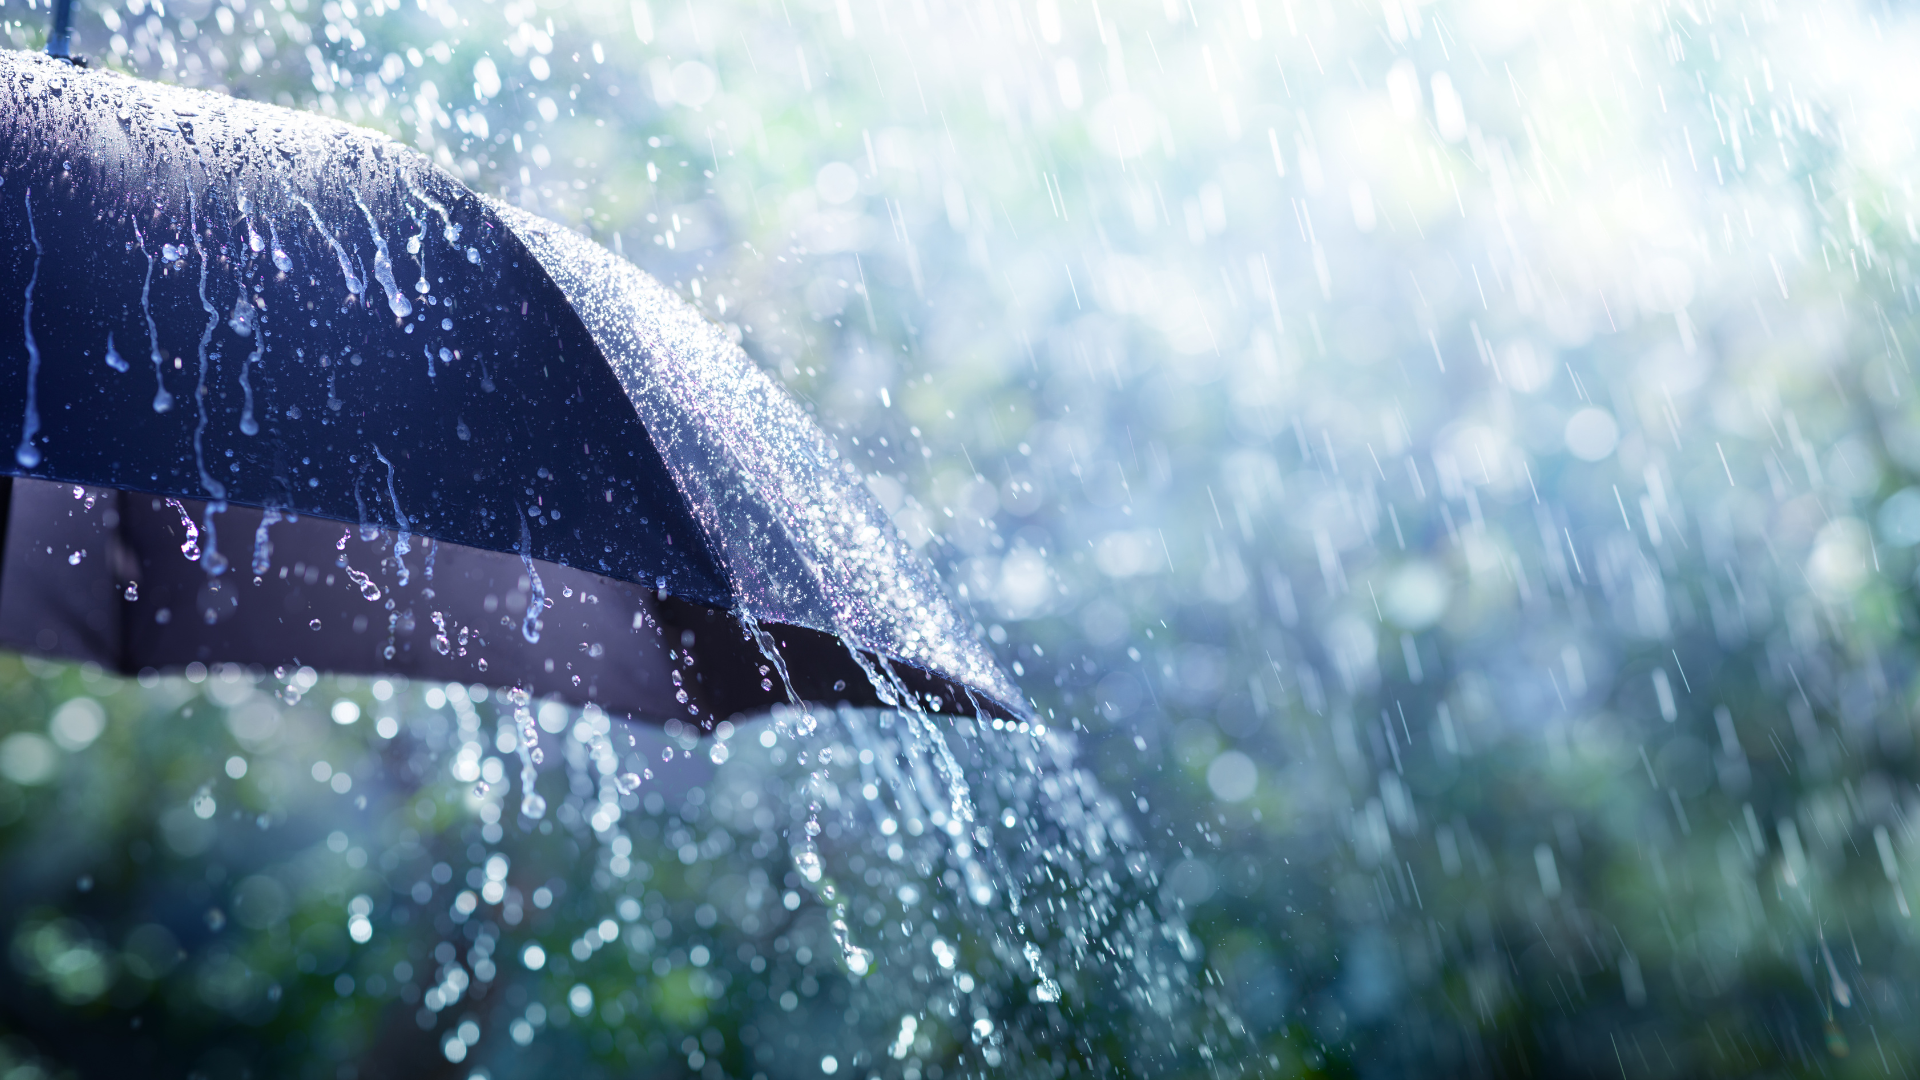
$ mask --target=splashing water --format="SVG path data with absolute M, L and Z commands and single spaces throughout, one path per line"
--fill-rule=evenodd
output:
M 426 224 L 414 208 L 408 205 L 407 212 L 415 228 L 415 233 L 407 239 L 406 251 L 415 258 L 418 272 L 418 277 L 414 287 L 415 291 L 423 296 L 431 292 L 432 286 L 428 279 L 424 247 L 422 240 L 426 233 Z

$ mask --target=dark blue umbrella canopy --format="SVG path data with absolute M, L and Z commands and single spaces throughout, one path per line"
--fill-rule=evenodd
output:
M 284 663 L 518 684 L 621 711 L 711 721 L 792 697 L 869 703 L 915 697 L 938 708 L 1024 713 L 1023 702 L 920 559 L 804 412 L 721 331 L 637 268 L 562 228 L 471 192 L 423 158 L 375 133 L 280 108 L 132 80 L 27 54 L 0 55 L 0 471 L 13 478 L 0 587 L 0 645 L 94 658 L 126 671 L 196 662 Z

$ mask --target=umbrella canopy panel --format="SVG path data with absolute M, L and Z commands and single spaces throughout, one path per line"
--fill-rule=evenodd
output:
M 569 297 L 612 366 L 733 575 L 733 585 L 748 608 L 774 622 L 829 630 L 852 644 L 951 677 L 999 702 L 1021 702 L 1021 695 L 959 617 L 930 566 L 902 540 L 881 507 L 808 417 L 747 355 L 654 278 L 577 234 L 509 206 L 493 204 Z
M 787 665 L 796 693 L 861 703 L 914 693 L 1016 716 L 1025 705 L 940 586 L 812 421 L 722 333 L 653 279 L 571 232 L 471 193 L 421 157 L 373 133 L 283 109 L 86 71 L 25 54 L 0 54 L 0 338 L 0 458 L 0 473 L 172 498 L 199 524 L 201 555 L 181 595 L 226 597 L 197 611 L 217 632 L 159 649 L 122 634 L 114 664 L 130 670 L 176 654 L 202 660 L 292 658 L 280 628 L 294 608 L 235 619 L 221 603 L 247 604 L 247 590 L 212 580 L 245 567 L 264 589 L 284 565 L 255 536 L 304 534 L 318 521 L 344 522 L 386 545 L 364 572 L 386 593 L 422 588 L 428 554 L 496 580 L 526 577 L 535 588 L 483 592 L 497 601 L 524 594 L 524 613 L 486 613 L 539 645 L 559 569 L 650 591 L 654 626 L 719 621 L 745 644 L 727 678 L 757 700 L 779 642 L 792 643 L 818 671 Z M 498 665 L 487 681 L 553 682 L 550 656 Z M 179 567 L 141 556 L 121 575 L 171 583 Z M 16 513 L 6 550 L 53 551 Z M 397 661 L 354 647 L 345 670 L 385 670 Z M 242 506 L 300 520 L 256 531 Z M 123 531 L 145 512 L 126 503 Z M 456 558 L 453 547 L 507 559 Z
M 478 199 L 417 155 L 336 124 L 329 130 L 268 106 L 171 91 L 16 55 L 0 63 L 8 103 L 0 129 L 0 311 L 11 345 L 0 435 L 17 474 L 297 511 L 576 566 L 721 606 L 732 601 L 727 579 L 601 353 L 536 260 Z M 213 522 L 209 559 L 233 561 Z

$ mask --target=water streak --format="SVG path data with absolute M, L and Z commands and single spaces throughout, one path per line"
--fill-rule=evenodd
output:
M 237 189 L 237 204 L 247 231 L 249 249 L 256 254 L 260 253 L 264 247 L 264 243 L 257 231 L 251 217 L 251 208 L 244 189 Z
M 410 579 L 410 572 L 403 558 L 411 549 L 411 533 L 409 527 L 409 519 L 401 507 L 395 486 L 394 466 L 374 444 L 373 449 L 376 458 L 387 468 L 387 487 L 396 518 L 398 533 L 392 550 L 397 567 L 397 581 L 400 586 L 406 586 Z
M 181 553 L 190 561 L 198 561 L 201 557 L 201 550 L 199 542 L 200 529 L 179 499 L 170 498 L 165 500 L 166 505 L 176 511 L 187 537 L 180 547 Z
M 545 799 L 536 791 L 538 742 L 539 731 L 528 706 L 529 696 L 524 688 L 516 686 L 507 693 L 512 706 L 517 736 L 517 747 L 522 767 L 520 776 L 523 794 L 521 806 L 521 814 L 533 820 L 543 817 L 547 809 Z
M 295 195 L 294 200 L 306 209 L 315 227 L 334 250 L 350 297 L 359 298 L 365 291 L 365 283 L 359 275 L 349 254 L 334 234 L 326 226 L 316 208 L 305 199 Z
M 460 225 L 452 222 L 448 210 L 445 205 L 431 198 L 413 186 L 402 172 L 400 178 L 410 194 L 437 213 L 442 221 L 444 238 L 451 245 L 457 245 L 462 229 Z
M 37 406 L 37 382 L 40 363 L 40 354 L 32 326 L 33 296 L 43 252 L 32 217 L 30 189 L 25 192 L 25 204 L 29 235 L 35 252 L 32 271 L 25 292 L 23 320 L 28 363 L 27 385 L 22 437 L 15 457 L 21 467 L 31 469 L 39 465 L 42 459 L 41 452 L 31 442 L 40 429 L 40 418 Z
M 156 391 L 152 407 L 156 413 L 168 412 L 173 406 L 174 398 L 164 385 L 164 361 L 158 341 L 158 329 L 152 314 L 150 298 L 155 259 L 145 246 L 143 233 L 136 220 L 133 226 L 141 251 L 147 260 L 147 269 L 143 284 L 141 302 L 150 337 L 150 356 L 156 376 Z
M 264 512 L 256 530 L 251 561 L 251 571 L 257 577 L 263 577 L 271 568 L 272 545 L 269 534 L 270 527 L 284 519 L 280 510 L 268 507 Z
M 293 265 L 290 256 L 284 251 L 273 219 L 268 218 L 271 242 L 271 260 L 277 270 L 283 274 L 291 272 Z
M 200 561 L 210 577 L 223 574 L 229 566 L 229 561 L 218 549 L 216 514 L 227 512 L 228 504 L 224 499 L 210 500 L 206 505 L 204 528 L 206 538 L 204 555 Z
M 104 358 L 105 364 L 117 372 L 125 373 L 130 370 L 130 366 L 123 356 L 119 353 L 114 343 L 113 336 L 110 330 L 108 336 Z
M 529 643 L 537 643 L 540 639 L 541 622 L 539 616 L 545 605 L 544 588 L 531 554 L 532 541 L 526 511 L 516 505 L 521 531 L 519 551 L 529 579 L 529 598 L 521 629 L 524 639 Z
M 414 287 L 417 292 L 423 295 L 430 293 L 431 287 L 426 270 L 423 239 L 426 232 L 426 225 L 420 216 L 409 207 L 408 212 L 416 228 L 416 234 L 408 238 L 407 251 L 416 258 L 419 275 Z
M 254 349 L 241 365 L 238 382 L 243 392 L 243 404 L 239 428 L 245 434 L 250 436 L 258 434 L 259 426 L 254 414 L 254 396 L 249 375 L 251 367 L 261 363 L 264 353 L 263 314 L 256 312 L 249 298 L 244 280 L 240 280 L 234 312 L 228 322 L 235 333 L 244 336 L 251 334 L 254 340 Z
M 388 244 L 381 232 L 375 216 L 357 191 L 350 188 L 353 198 L 366 218 L 371 236 L 376 249 L 374 261 L 374 276 L 386 294 L 390 309 L 397 318 L 404 318 L 413 312 L 413 304 L 400 289 L 396 282 Z
M 194 450 L 200 482 L 214 501 L 223 501 L 227 495 L 224 483 L 212 476 L 206 464 L 204 448 L 204 435 L 209 422 L 207 407 L 208 388 L 207 381 L 210 364 L 209 348 L 214 331 L 221 321 L 220 312 L 209 300 L 207 290 L 209 263 L 199 233 L 197 219 L 197 199 L 189 185 L 189 231 L 194 250 L 199 260 L 198 294 L 201 304 L 209 319 L 199 340 L 197 352 L 198 361 L 195 397 L 198 419 L 194 434 Z M 214 547 L 211 521 L 214 511 L 209 507 L 208 558 L 203 563 L 211 573 L 217 574 L 225 569 L 225 560 L 219 557 Z

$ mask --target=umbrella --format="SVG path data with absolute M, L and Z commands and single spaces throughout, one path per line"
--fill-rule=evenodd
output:
M 13 479 L 0 504 L 0 647 L 90 659 L 124 672 L 220 662 L 481 681 L 699 725 L 789 699 L 909 704 L 1020 716 L 1027 707 L 937 580 L 807 414 L 720 329 L 643 272 L 570 231 L 466 189 L 427 160 L 375 133 L 282 108 L 139 81 L 30 54 L 0 53 L 0 362 L 0 469 Z

